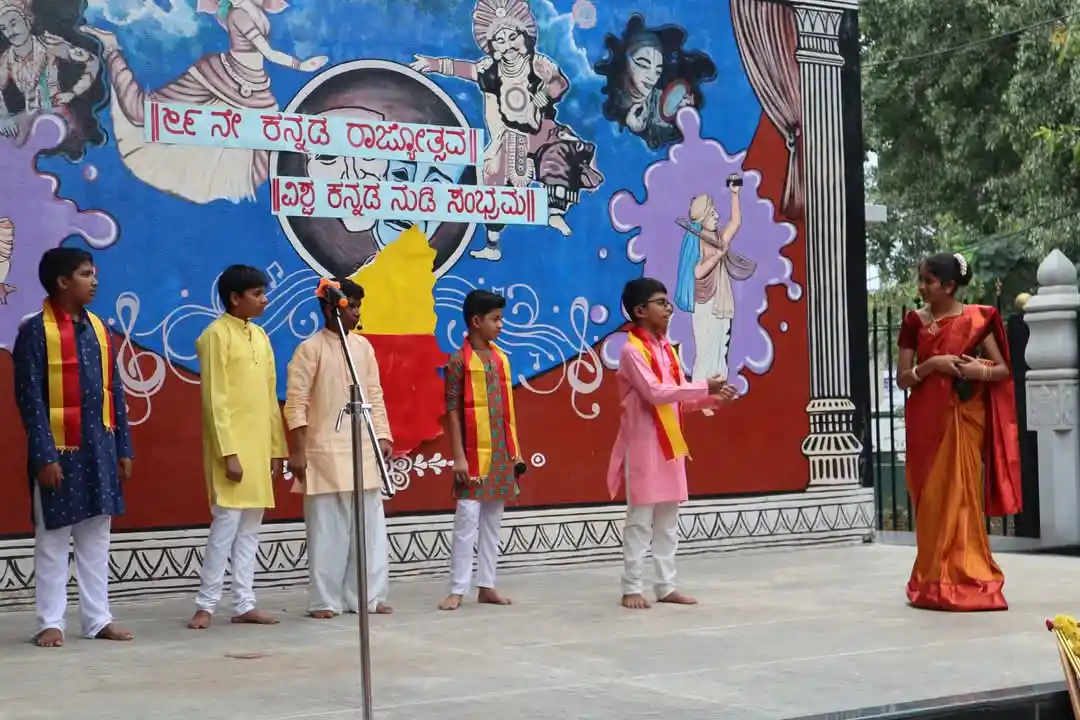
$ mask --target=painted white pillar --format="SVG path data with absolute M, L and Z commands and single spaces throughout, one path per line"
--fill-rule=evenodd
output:
M 1077 431 L 1078 389 L 1079 384 L 1077 314 L 1080 304 L 1075 265 L 1056 248 L 1040 264 L 1037 274 L 1039 290 L 1024 306 L 1024 319 L 1031 331 L 1025 354 L 1029 370 L 1026 377 L 1027 414 L 1028 429 L 1037 432 L 1039 478 L 1040 544 L 1050 546 L 1080 544 L 1080 436 Z
M 839 34 L 844 11 L 858 8 L 858 0 L 792 0 L 797 30 L 796 60 L 799 66 L 802 114 L 802 135 L 806 193 L 807 303 L 810 371 L 809 433 L 801 448 L 809 463 L 809 491 L 860 484 L 859 461 L 863 445 L 853 432 L 856 407 L 851 397 L 851 386 L 846 255 L 847 235 L 847 198 L 841 88 L 841 69 L 845 63 L 839 48 Z

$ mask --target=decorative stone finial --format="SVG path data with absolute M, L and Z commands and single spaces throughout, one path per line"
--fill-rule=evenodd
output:
M 1037 280 L 1041 288 L 1042 287 L 1075 285 L 1077 281 L 1077 271 L 1072 262 L 1059 249 L 1053 249 L 1042 262 L 1039 266 L 1037 272 Z

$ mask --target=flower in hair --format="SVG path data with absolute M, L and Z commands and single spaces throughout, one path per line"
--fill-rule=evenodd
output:
M 959 253 L 955 253 L 953 257 L 957 260 L 962 278 L 968 276 L 968 264 L 966 260 L 963 255 Z

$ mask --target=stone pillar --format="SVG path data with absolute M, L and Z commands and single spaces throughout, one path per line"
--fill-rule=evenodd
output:
M 841 67 L 845 64 L 839 49 L 839 33 L 844 10 L 858 9 L 858 0 L 792 0 L 797 29 L 796 59 L 799 65 L 802 118 L 802 143 L 806 192 L 805 214 L 807 269 L 807 298 L 811 397 L 807 409 L 811 429 L 801 448 L 810 465 L 809 491 L 859 484 L 859 458 L 863 447 L 853 431 L 855 408 L 851 395 L 846 254 L 847 235 L 844 133 L 842 125 Z
M 1077 289 L 1077 273 L 1073 263 L 1056 248 L 1040 264 L 1037 274 L 1039 290 L 1024 306 L 1024 319 L 1031 332 L 1024 356 L 1030 369 L 1026 377 L 1027 416 L 1028 429 L 1038 433 L 1040 545 L 1052 546 L 1080 544 L 1080 436 L 1077 431 L 1078 389 L 1078 347 L 1077 312 L 1080 307 L 1080 293 Z

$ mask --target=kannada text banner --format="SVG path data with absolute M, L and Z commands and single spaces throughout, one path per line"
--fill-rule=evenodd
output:
M 544 188 L 463 185 L 432 183 L 356 182 L 337 182 L 301 177 L 273 177 L 271 181 L 271 210 L 276 215 L 335 218 L 364 217 L 376 219 L 420 220 L 450 222 L 516 225 L 546 225 L 548 220 L 548 198 Z
M 145 140 L 156 143 L 301 153 L 476 166 L 483 156 L 482 131 L 476 128 L 423 125 L 334 116 L 319 116 L 261 111 L 220 106 L 198 106 L 146 101 Z

